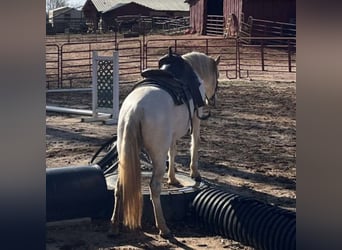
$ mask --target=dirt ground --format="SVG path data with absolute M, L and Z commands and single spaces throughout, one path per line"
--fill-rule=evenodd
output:
M 294 211 L 296 210 L 296 85 L 294 82 L 224 80 L 220 82 L 217 107 L 211 110 L 212 115 L 210 119 L 201 123 L 201 130 L 199 156 L 199 168 L 203 178 L 220 185 L 234 193 L 250 197 Z M 160 238 L 155 227 L 150 225 L 143 225 L 143 230 L 139 232 L 125 232 L 115 239 L 108 238 L 106 234 L 106 224 L 102 222 L 92 222 L 84 221 L 54 225 L 47 225 L 46 244 L 46 249 L 207 249 L 254 249 L 231 240 L 216 236 L 198 228 L 182 223 L 169 225 L 175 236 L 175 240 L 171 241 Z M 100 122 L 90 123 L 80 122 L 81 116 L 52 113 L 46 113 L 46 167 L 80 166 L 87 165 L 99 146 L 116 133 L 116 125 L 104 125 Z M 48 93 L 47 98 L 47 104 L 67 105 L 73 107 L 90 109 L 91 98 L 90 93 L 56 94 Z M 176 158 L 177 167 L 182 172 L 188 171 L 190 137 L 186 136 L 178 142 L 178 154 Z M 120 85 L 120 102 L 127 95 L 132 85 Z

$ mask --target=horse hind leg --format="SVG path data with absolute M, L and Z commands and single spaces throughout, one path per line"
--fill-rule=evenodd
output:
M 122 206 L 122 189 L 118 178 L 115 191 L 115 198 L 113 214 L 112 215 L 110 228 L 108 234 L 108 236 L 113 237 L 118 235 L 119 233 L 119 228 L 121 220 L 123 215 Z
M 191 135 L 191 153 L 190 172 L 190 177 L 194 179 L 195 179 L 196 182 L 200 182 L 201 180 L 201 176 L 198 170 L 198 148 L 199 144 L 200 126 L 200 121 L 198 118 L 194 118 L 193 121 L 193 131 Z
M 169 156 L 169 160 L 168 177 L 168 184 L 177 186 L 181 184 L 179 182 L 176 178 L 175 175 L 175 169 L 176 171 L 175 164 L 175 157 L 177 148 L 176 145 L 176 141 L 173 141 L 171 144 L 168 155 Z
M 171 232 L 167 226 L 165 220 L 162 209 L 161 204 L 160 198 L 161 188 L 161 184 L 165 171 L 165 159 L 159 160 L 153 159 L 152 157 L 152 162 L 154 162 L 153 166 L 152 177 L 150 183 L 150 195 L 152 202 L 154 211 L 156 226 L 159 230 L 159 233 L 161 237 L 165 238 L 169 238 L 172 236 Z

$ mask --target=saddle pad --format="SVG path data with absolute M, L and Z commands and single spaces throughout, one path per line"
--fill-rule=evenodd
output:
M 177 105 L 182 105 L 180 104 L 188 103 L 191 98 L 192 100 L 191 94 L 188 88 L 182 82 L 170 77 L 166 77 L 160 76 L 154 75 L 156 76 L 151 76 L 140 81 L 132 88 L 134 89 L 141 86 L 155 86 L 160 88 L 168 92 L 172 98 L 176 106 Z

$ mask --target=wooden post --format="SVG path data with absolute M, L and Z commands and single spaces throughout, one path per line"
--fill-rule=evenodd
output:
M 266 70 L 265 69 L 264 60 L 264 42 L 265 41 L 261 40 L 261 61 L 262 71 Z
M 291 57 L 291 47 L 290 40 L 288 40 L 288 66 L 289 72 L 292 72 Z

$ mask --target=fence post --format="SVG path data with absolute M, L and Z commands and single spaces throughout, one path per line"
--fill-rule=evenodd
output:
M 61 47 L 60 60 L 60 88 L 63 88 L 63 49 L 64 43 Z
M 241 65 L 240 50 L 240 42 L 241 44 L 240 38 L 238 38 L 236 39 L 237 43 L 237 52 L 236 50 L 237 55 L 238 65 L 239 79 L 241 79 L 241 67 L 240 63 Z
M 288 62 L 289 72 L 292 72 L 291 57 L 291 47 L 290 40 L 288 40 Z
M 62 87 L 62 79 L 61 81 L 62 73 L 62 48 L 61 50 L 59 45 L 57 45 L 58 47 L 58 57 L 57 55 L 58 59 L 58 79 L 57 88 Z
M 89 71 L 93 70 L 92 69 L 92 60 L 94 53 L 93 55 L 91 49 L 91 45 L 89 42 L 88 46 L 88 50 L 89 54 L 88 52 L 89 60 Z M 97 54 L 96 55 L 97 57 Z
M 239 79 L 240 77 L 240 60 L 239 47 L 239 43 L 240 45 L 239 40 L 241 38 L 237 37 L 235 39 L 236 52 L 235 50 L 236 55 L 235 62 L 236 67 L 235 70 L 235 75 L 236 79 L 239 71 Z
M 115 50 L 118 50 L 117 34 L 117 32 L 119 31 L 115 30 L 114 35 L 114 41 L 115 47 L 114 45 Z
M 145 43 L 146 43 L 145 32 L 145 24 L 143 21 L 143 35 L 142 40 L 143 38 L 142 53 L 142 66 L 141 70 L 145 69 L 146 67 L 147 62 L 146 61 L 148 60 L 144 58 L 147 58 L 146 53 L 147 49 L 145 48 L 147 47 Z
M 92 109 L 93 117 L 96 117 L 97 115 L 96 111 L 97 107 L 97 61 L 98 55 L 97 51 L 92 51 L 92 62 L 90 67 L 91 67 L 92 85 Z
M 264 64 L 264 42 L 265 41 L 261 40 L 261 62 L 262 66 L 261 64 L 262 68 L 262 71 L 266 70 L 264 68 L 265 65 Z

